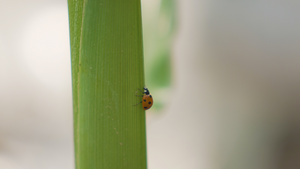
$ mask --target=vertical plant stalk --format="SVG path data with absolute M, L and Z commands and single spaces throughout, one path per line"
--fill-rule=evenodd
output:
M 144 87 L 143 45 L 142 40 L 141 7 L 140 0 L 68 0 L 70 29 L 73 94 L 75 154 L 76 169 L 146 169 L 146 147 L 145 112 L 141 105 L 132 106 L 142 100 L 134 95 L 137 89 Z

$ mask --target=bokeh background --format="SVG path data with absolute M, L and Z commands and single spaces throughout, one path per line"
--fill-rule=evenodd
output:
M 300 22 L 300 2 L 293 0 L 286 1 L 280 0 L 237 1 L 223 0 L 142 0 L 144 43 L 146 74 L 146 83 L 157 101 L 157 106 L 147 112 L 147 129 L 148 161 L 149 169 L 286 169 L 300 169 L 300 104 Z M 73 148 L 71 76 L 67 2 L 60 0 L 0 0 L 0 169 L 74 169 Z

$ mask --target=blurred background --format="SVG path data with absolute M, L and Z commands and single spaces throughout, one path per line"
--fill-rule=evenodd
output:
M 300 23 L 300 2 L 293 0 L 286 1 L 278 0 L 271 1 L 189 0 L 150 0 L 142 0 L 144 44 L 146 75 L 146 83 L 156 100 L 154 108 L 147 112 L 147 127 L 148 165 L 150 169 L 300 169 L 300 74 Z M 0 146 L 0 168 L 11 169 L 74 169 L 73 153 L 72 108 L 71 76 L 67 2 L 60 0 L 18 0 L 10 1 L 0 0 Z

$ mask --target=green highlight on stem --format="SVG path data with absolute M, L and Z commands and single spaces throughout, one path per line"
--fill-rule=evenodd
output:
M 145 112 L 141 105 L 133 106 L 141 100 L 135 96 L 135 92 L 144 87 L 143 43 L 142 38 L 141 7 L 140 0 L 68 0 L 70 29 L 72 73 L 74 124 L 75 158 L 77 169 L 147 169 L 146 154 L 146 143 Z

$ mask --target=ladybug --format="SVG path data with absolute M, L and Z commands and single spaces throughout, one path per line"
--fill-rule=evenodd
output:
M 153 104 L 153 100 L 152 96 L 149 91 L 148 88 L 144 88 L 144 94 L 142 100 L 142 105 L 144 110 L 147 110 L 151 108 Z
M 142 101 L 139 103 L 142 103 L 143 109 L 146 110 L 150 109 L 151 108 L 153 104 L 153 100 L 152 96 L 149 91 L 148 88 L 144 88 L 146 87 L 142 88 L 145 90 L 143 91 L 139 90 L 144 94 L 142 95 L 135 95 L 138 96 L 142 97 Z

